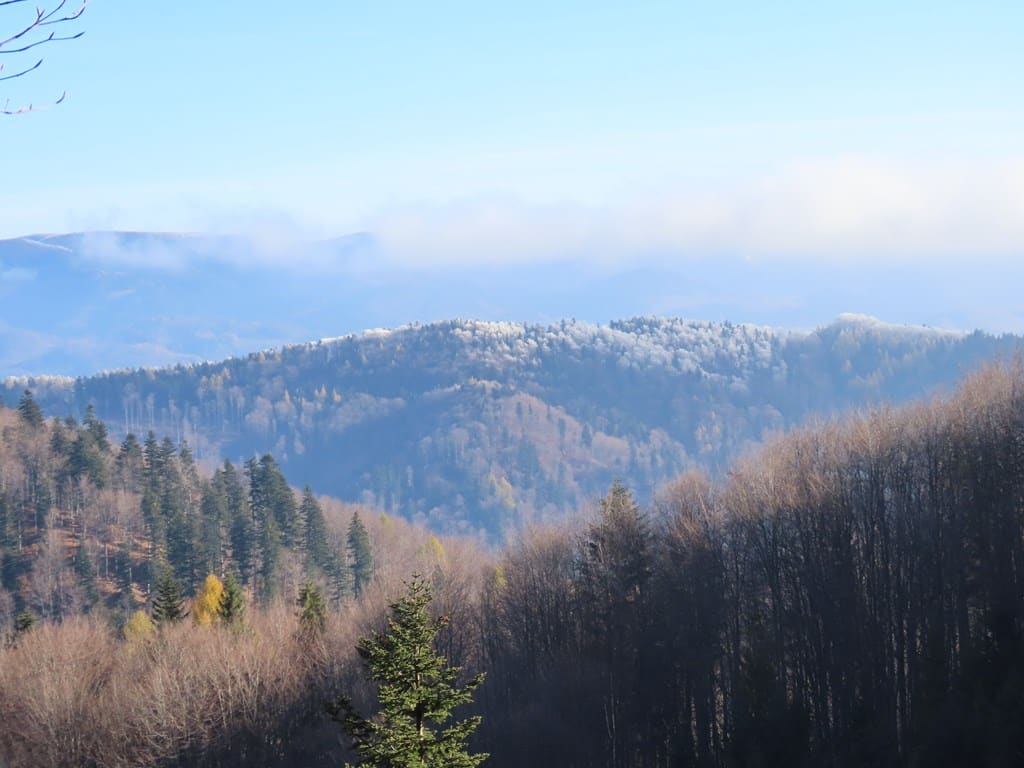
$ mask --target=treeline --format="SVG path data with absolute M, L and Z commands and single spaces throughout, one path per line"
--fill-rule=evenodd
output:
M 84 618 L 21 632 L 0 661 L 0 757 L 15 765 L 341 765 L 346 757 L 335 726 L 323 713 L 324 702 L 342 690 L 367 703 L 351 660 L 355 638 L 380 625 L 384 604 L 399 593 L 401 577 L 417 571 L 432 580 L 438 614 L 449 618 L 439 649 L 453 662 L 488 675 L 474 703 L 483 720 L 473 748 L 490 753 L 489 766 L 635 767 L 1020 765 L 1024 754 L 1024 385 L 1021 370 L 995 367 L 971 378 L 949 400 L 855 417 L 784 437 L 736 467 L 720 485 L 693 474 L 679 478 L 646 509 L 618 482 L 580 523 L 526 529 L 502 551 L 488 554 L 461 540 L 439 540 L 420 530 L 388 524 L 377 530 L 380 557 L 388 563 L 360 598 L 326 608 L 323 632 L 303 633 L 297 607 L 253 607 L 245 632 L 184 622 L 140 644 L 122 639 Z M 109 661 L 104 667 L 84 661 L 86 649 Z
M 270 602 L 279 594 L 292 595 L 305 578 L 322 584 L 328 597 L 337 603 L 360 593 L 373 575 L 373 554 L 366 526 L 357 511 L 331 504 L 329 525 L 323 506 L 308 488 L 300 496 L 290 487 L 271 454 L 250 458 L 240 470 L 227 460 L 212 473 L 200 471 L 187 444 L 177 445 L 150 432 L 141 443 L 132 432 L 117 446 L 111 445 L 106 427 L 89 407 L 81 424 L 72 418 L 47 420 L 29 391 L 24 391 L 16 410 L 0 410 L 0 620 L 7 629 L 12 615 L 56 621 L 97 610 L 119 624 L 136 609 L 146 606 L 160 576 L 172 576 L 186 595 L 192 595 L 208 574 L 233 575 L 262 602 Z

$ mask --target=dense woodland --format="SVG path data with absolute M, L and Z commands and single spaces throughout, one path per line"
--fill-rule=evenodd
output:
M 0 470 L 8 637 L 0 661 L 0 759 L 14 766 L 273 765 L 343 764 L 346 756 L 339 729 L 325 714 L 324 704 L 342 691 L 364 706 L 370 694 L 354 657 L 355 641 L 380 625 L 386 606 L 413 572 L 427 576 L 437 596 L 433 610 L 449 619 L 438 649 L 469 674 L 487 673 L 472 708 L 484 718 L 472 746 L 491 755 L 485 766 L 558 765 L 570 767 L 1020 765 L 1024 758 L 1024 392 L 1021 370 L 994 366 L 970 378 L 948 399 L 872 413 L 795 432 L 737 463 L 720 482 L 685 473 L 641 508 L 630 489 L 617 482 L 573 523 L 527 526 L 499 551 L 484 551 L 471 539 L 439 539 L 420 529 L 362 508 L 374 569 L 355 597 L 353 547 L 346 539 L 355 511 L 322 500 L 326 546 L 315 545 L 318 518 L 267 457 L 204 477 L 182 448 L 152 439 L 106 447 L 103 424 L 88 416 L 81 424 L 44 421 L 26 397 L 17 412 L 5 411 Z M 123 618 L 147 602 L 145 573 L 165 569 L 197 588 L 205 570 L 246 580 L 244 618 L 201 623 L 193 617 L 137 632 Z M 325 597 L 323 622 L 308 632 L 309 583 Z M 250 521 L 253 533 L 232 540 L 233 520 Z M 217 528 L 220 536 L 179 534 L 184 520 L 191 531 Z M 179 503 L 169 486 L 187 489 Z
M 122 371 L 78 379 L 7 380 L 8 406 L 29 386 L 48 414 L 84 419 L 90 403 L 119 439 L 131 431 L 141 438 L 150 430 L 189 443 L 199 461 L 228 457 L 240 464 L 248 457 L 271 453 L 293 483 L 351 502 L 360 502 L 448 533 L 478 535 L 494 544 L 524 520 L 555 521 L 604 494 L 611 476 L 622 479 L 646 505 L 656 489 L 685 470 L 698 469 L 717 474 L 768 437 L 819 416 L 885 402 L 903 403 L 952 386 L 982 361 L 1013 356 L 1020 339 L 885 325 L 869 318 L 846 317 L 811 333 L 786 332 L 746 325 L 653 318 L 619 321 L 604 327 L 567 321 L 551 326 L 455 321 L 383 331 L 257 353 L 244 358 L 157 370 Z

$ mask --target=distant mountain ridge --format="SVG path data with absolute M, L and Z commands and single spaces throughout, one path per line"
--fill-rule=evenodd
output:
M 82 415 L 90 402 L 114 430 L 168 434 L 189 441 L 200 460 L 239 459 L 272 450 L 292 481 L 347 500 L 364 501 L 448 532 L 476 532 L 493 538 L 525 519 L 555 517 L 602 493 L 616 476 L 647 497 L 660 484 L 691 466 L 716 470 L 768 436 L 818 415 L 830 415 L 880 402 L 905 402 L 951 386 L 984 361 L 1012 356 L 1021 339 L 889 325 L 870 318 L 847 315 L 813 332 L 782 331 L 751 325 L 649 317 L 618 321 L 605 326 L 570 321 L 548 324 L 456 320 L 374 331 L 256 353 L 219 362 L 116 372 L 75 379 L 11 378 L 5 384 L 8 402 L 29 386 L 48 415 Z
M 829 323 L 840 310 L 849 308 L 899 321 L 958 328 L 1015 328 L 1019 325 L 987 311 L 978 312 L 976 296 L 988 296 L 992 308 L 1015 306 L 1016 279 L 987 277 L 999 285 L 982 284 L 976 271 L 957 276 L 952 289 L 932 272 L 913 265 L 887 265 L 883 276 L 875 266 L 824 260 L 786 266 L 729 256 L 644 258 L 628 263 L 604 257 L 598 243 L 592 256 L 575 260 L 489 259 L 485 254 L 456 263 L 391 253 L 386 243 L 367 231 L 325 240 L 303 239 L 294 233 L 267 232 L 251 236 L 134 232 L 94 232 L 31 236 L 0 241 L 0 379 L 13 375 L 89 375 L 106 370 L 210 361 L 375 327 L 395 327 L 412 322 L 427 323 L 461 317 L 546 324 L 570 317 L 597 324 L 616 318 L 651 315 L 727 319 L 777 327 L 812 329 Z

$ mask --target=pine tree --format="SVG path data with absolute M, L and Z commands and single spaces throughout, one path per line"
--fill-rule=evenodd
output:
M 229 573 L 224 580 L 222 593 L 218 610 L 219 617 L 227 626 L 240 627 L 244 618 L 245 606 L 244 597 L 241 586 L 233 573 Z
M 179 622 L 187 616 L 187 612 L 184 607 L 184 601 L 180 584 L 174 577 L 172 571 L 165 567 L 161 572 L 157 581 L 156 594 L 153 599 L 152 614 L 153 621 L 158 627 Z
M 366 529 L 359 516 L 357 511 L 353 516 L 347 534 L 347 541 L 349 553 L 351 559 L 353 580 L 352 587 L 354 595 L 359 596 L 372 579 L 373 573 L 373 558 L 368 535 Z
M 380 768 L 474 768 L 487 758 L 487 754 L 470 754 L 465 743 L 480 722 L 480 717 L 470 717 L 445 727 L 454 708 L 472 701 L 473 691 L 483 682 L 483 674 L 478 675 L 461 687 L 455 683 L 461 668 L 449 666 L 447 660 L 435 650 L 435 641 L 439 630 L 447 624 L 447 617 L 432 619 L 426 609 L 433 597 L 427 582 L 415 576 L 407 585 L 407 594 L 392 605 L 387 631 L 359 641 L 357 649 L 378 689 L 380 712 L 370 719 L 358 715 L 348 697 L 342 696 L 327 707 L 331 715 L 343 725 L 361 759 L 359 765 Z

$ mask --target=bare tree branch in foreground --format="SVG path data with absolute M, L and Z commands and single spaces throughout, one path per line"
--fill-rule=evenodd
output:
M 88 0 L 83 0 L 80 6 L 72 10 L 67 10 L 67 0 L 59 0 L 59 4 L 48 10 L 36 5 L 33 14 L 29 14 L 15 27 L 15 31 L 5 38 L 0 37 L 0 82 L 20 78 L 37 69 L 43 64 L 44 59 L 40 58 L 32 64 L 15 67 L 13 71 L 8 72 L 2 56 L 21 54 L 48 43 L 67 41 L 77 39 L 83 35 L 84 31 L 69 35 L 59 35 L 54 27 L 76 20 L 84 13 Z M 5 101 L 0 113 L 10 115 L 23 113 L 40 109 L 32 104 L 13 108 Z M 22 4 L 30 0 L 0 0 L 0 8 Z M 48 106 L 59 104 L 66 98 L 66 91 L 61 96 Z

